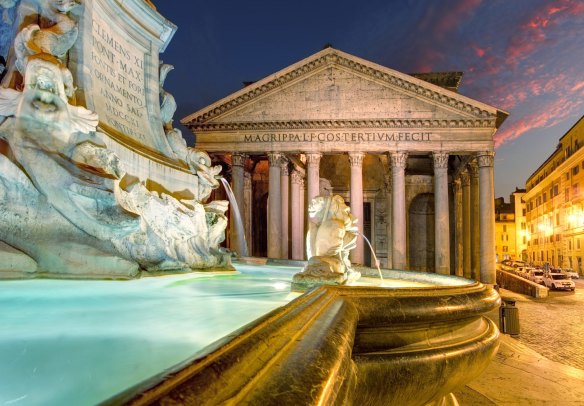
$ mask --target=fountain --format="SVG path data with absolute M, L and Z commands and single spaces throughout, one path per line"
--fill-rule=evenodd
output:
M 237 253 L 239 257 L 248 257 L 248 247 L 245 235 L 241 213 L 239 209 L 239 206 L 230 185 L 224 177 L 220 178 L 228 197 L 230 203 L 234 208 L 234 215 L 232 220 L 234 221 L 236 229 L 236 234 L 241 240 L 238 246 L 242 247 L 240 252 Z
M 310 261 L 301 273 L 299 267 L 230 265 L 230 253 L 219 247 L 225 233 L 227 201 L 206 201 L 221 177 L 206 153 L 187 146 L 178 129 L 172 127 L 175 101 L 161 86 L 172 67 L 157 60 L 176 28 L 142 0 L 66 2 L 46 0 L 14 3 L 14 46 L 0 90 L 0 265 L 0 277 L 18 279 L 0 283 L 0 323 L 6 332 L 0 342 L 0 404 L 215 404 L 244 402 L 254 404 L 285 402 L 296 404 L 453 404 L 452 392 L 482 372 L 498 348 L 498 330 L 484 315 L 499 305 L 499 297 L 493 288 L 468 279 L 396 270 L 378 270 L 383 287 L 349 285 L 361 274 L 353 269 L 347 255 L 358 237 L 351 214 L 335 196 L 311 204 Z M 292 284 L 308 289 L 302 294 L 291 292 Z M 389 280 L 400 281 L 399 286 L 389 286 Z
M 380 263 L 371 244 L 369 240 L 365 235 L 361 233 L 361 237 L 365 240 L 374 258 L 374 260 L 375 266 L 378 271 L 378 275 L 381 282 L 380 285 L 383 285 L 384 281 L 382 271 L 381 273 Z

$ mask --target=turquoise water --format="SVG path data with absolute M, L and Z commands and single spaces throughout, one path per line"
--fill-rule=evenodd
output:
M 0 405 L 95 405 L 124 390 L 203 352 L 205 347 L 268 312 L 287 303 L 299 295 L 290 291 L 290 280 L 300 268 L 280 266 L 257 267 L 238 265 L 239 275 L 213 274 L 194 274 L 158 277 L 127 281 L 91 281 L 45 280 L 10 281 L 0 282 Z

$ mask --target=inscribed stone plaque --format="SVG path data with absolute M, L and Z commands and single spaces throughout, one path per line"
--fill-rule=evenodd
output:
M 159 39 L 155 37 L 137 21 L 138 16 L 130 14 L 123 8 L 125 4 L 101 0 L 85 1 L 85 11 L 82 18 L 83 32 L 83 63 L 85 67 L 84 76 L 80 78 L 84 85 L 88 106 L 99 115 L 100 127 L 125 144 L 169 156 L 169 147 L 162 129 L 159 111 L 158 63 Z

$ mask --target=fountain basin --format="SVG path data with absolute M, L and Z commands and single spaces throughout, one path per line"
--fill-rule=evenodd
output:
M 146 404 L 222 404 L 226 402 L 254 404 L 398 404 L 403 405 L 452 404 L 456 402 L 451 392 L 475 378 L 485 369 L 497 350 L 499 333 L 495 325 L 483 315 L 500 305 L 499 295 L 492 287 L 460 278 L 407 272 L 409 280 L 427 285 L 401 288 L 346 286 L 323 286 L 313 289 L 288 304 L 269 313 L 240 331 L 209 354 L 190 363 L 172 375 L 161 375 L 112 399 L 113 403 Z M 401 271 L 384 271 L 384 278 L 390 279 Z

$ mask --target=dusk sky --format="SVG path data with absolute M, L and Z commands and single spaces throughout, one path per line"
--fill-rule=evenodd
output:
M 179 107 L 175 115 L 175 127 L 180 119 L 240 89 L 243 82 L 259 80 L 320 50 L 327 43 L 340 50 L 405 73 L 436 71 L 464 71 L 460 93 L 509 112 L 510 116 L 496 134 L 495 195 L 507 199 L 516 186 L 524 189 L 526 180 L 553 152 L 560 138 L 584 113 L 584 2 L 576 0 L 483 0 L 319 1 L 269 2 L 265 1 L 227 2 L 153 0 L 159 12 L 178 26 L 178 30 L 161 59 L 175 66 L 166 81 L 164 88 L 174 95 Z M 183 133 L 190 142 L 189 132 L 183 127 Z

